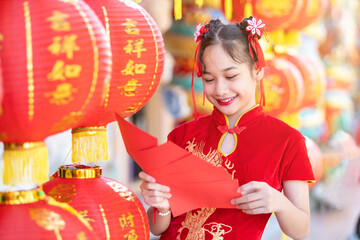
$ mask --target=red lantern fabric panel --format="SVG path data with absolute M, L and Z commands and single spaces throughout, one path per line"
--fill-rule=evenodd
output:
M 293 64 L 298 68 L 302 76 L 305 94 L 303 95 L 307 96 L 303 98 L 303 102 L 301 103 L 299 107 L 307 107 L 314 106 L 316 103 L 318 96 L 316 91 L 318 78 L 317 74 L 317 70 L 316 67 L 309 62 L 307 57 L 298 53 L 294 54 L 289 54 L 286 53 L 282 54 L 278 54 L 277 57 L 284 58 L 291 62 Z
M 31 190 L 27 191 L 0 193 L 1 198 L 0 207 L 0 235 L 2 240 L 24 240 L 22 239 L 36 240 L 40 239 L 55 240 L 61 239 L 63 240 L 98 239 L 86 220 L 71 207 L 67 204 L 57 202 L 53 199 L 45 196 L 43 192 L 39 190 Z M 38 195 L 42 192 L 41 196 Z
M 289 113 L 299 108 L 301 104 L 304 97 L 304 91 L 303 80 L 300 71 L 291 63 L 287 59 L 275 58 L 267 62 L 267 68 L 263 79 L 266 102 L 264 111 L 273 116 L 277 116 L 282 113 L 286 112 Z
M 296 19 L 290 24 L 288 26 L 287 30 L 300 30 L 306 27 L 317 20 L 318 19 L 325 13 L 326 5 L 327 7 L 328 1 L 326 0 L 304 0 L 304 3 L 297 15 Z
M 150 236 L 149 226 L 146 213 L 142 204 L 133 192 L 130 191 L 127 187 L 120 183 L 111 179 L 105 177 L 83 178 L 70 178 L 56 177 L 43 185 L 43 188 L 46 193 L 60 202 L 68 203 L 83 215 L 88 221 L 100 239 L 129 239 L 141 239 L 148 240 Z
M 110 46 L 103 27 L 93 11 L 81 0 L 76 1 L 46 0 L 12 1 L 0 1 L 0 55 L 4 81 L 4 89 L 3 112 L 0 116 L 0 141 L 11 142 L 41 141 L 47 136 L 70 128 L 78 122 L 88 110 L 94 98 L 100 99 L 105 80 L 110 75 L 111 57 Z
M 253 14 L 257 19 L 261 19 L 266 24 L 265 31 L 271 31 L 280 29 L 284 29 L 292 22 L 296 19 L 298 13 L 300 12 L 305 0 L 276 0 L 272 1 L 266 0 L 250 0 L 253 8 Z
M 93 0 L 85 0 L 95 12 L 103 24 L 106 30 L 110 40 L 113 56 L 113 67 L 110 85 L 106 96 L 106 100 L 102 103 L 98 112 L 77 127 L 92 126 L 103 126 L 110 122 L 116 120 L 113 111 L 117 112 L 123 116 L 130 116 L 142 108 L 149 100 L 157 88 L 162 74 L 164 61 L 164 46 L 161 33 L 154 20 L 143 8 L 133 1 L 129 0 L 120 1 L 116 0 L 105 0 L 101 1 Z

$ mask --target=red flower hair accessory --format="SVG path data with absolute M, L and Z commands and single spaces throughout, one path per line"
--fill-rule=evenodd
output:
M 246 28 L 247 31 L 251 31 L 249 32 L 254 36 L 256 33 L 260 39 L 261 35 L 262 37 L 262 31 L 259 30 L 265 27 L 265 24 L 263 24 L 261 18 L 258 22 L 254 17 L 250 20 L 247 20 L 248 26 Z
M 247 31 L 249 31 L 248 37 L 248 41 L 249 51 L 252 58 L 255 64 L 255 69 L 257 70 L 262 68 L 265 67 L 265 61 L 263 52 L 258 40 L 262 35 L 265 24 L 262 23 L 262 19 L 257 21 L 255 17 L 252 17 L 252 19 L 246 21 L 248 25 L 246 28 Z M 260 104 L 264 106 L 265 106 L 265 98 L 263 82 L 261 79 L 260 83 L 261 93 Z M 255 60 L 254 53 L 256 56 L 256 62 Z
M 205 29 L 205 28 L 200 22 L 196 28 L 196 30 L 194 34 L 195 39 L 194 37 L 195 42 L 201 41 L 204 33 L 208 32 L 209 29 Z

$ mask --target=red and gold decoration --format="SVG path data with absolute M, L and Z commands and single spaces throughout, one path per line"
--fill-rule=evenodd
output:
M 58 240 L 73 240 L 98 239 L 89 223 L 69 205 L 65 203 L 59 203 L 52 198 L 45 195 L 43 191 L 39 189 L 31 189 L 33 190 L 5 192 L 0 192 L 0 235 L 2 240 L 18 240 L 26 239 L 33 240 L 37 239 Z
M 81 165 L 66 165 L 58 168 L 58 176 L 43 185 L 43 188 L 46 193 L 60 202 L 69 204 L 73 207 L 86 219 L 100 239 L 142 239 L 147 240 L 150 238 L 149 233 L 149 226 L 146 213 L 142 204 L 133 192 L 132 192 L 125 186 L 118 182 L 108 178 L 101 176 L 101 168 L 97 166 L 93 167 Z
M 3 110 L 0 115 L 0 140 L 5 143 L 4 162 L 4 183 L 14 185 L 25 182 L 24 178 L 28 177 L 27 183 L 42 183 L 48 179 L 47 149 L 42 141 L 48 136 L 63 131 L 76 125 L 101 97 L 106 80 L 110 74 L 111 56 L 110 46 L 103 27 L 94 13 L 83 1 L 57 0 L 43 1 L 33 0 L 1 1 L 0 6 L 0 55 L 4 81 L 4 89 Z
M 265 75 L 263 79 L 266 102 L 264 109 L 265 112 L 273 116 L 278 116 L 283 113 L 290 113 L 295 110 L 299 108 L 302 103 L 304 96 L 304 85 L 301 73 L 296 67 L 296 66 L 287 60 L 282 58 L 276 57 L 266 63 L 267 67 L 265 71 Z M 257 98 L 260 99 L 259 95 Z
M 303 0 L 302 3 L 303 1 L 300 11 L 298 11 L 297 16 L 295 21 L 291 22 L 286 29 L 287 30 L 300 30 L 306 27 L 317 20 L 318 19 L 323 15 L 326 9 L 327 3 L 328 5 L 328 0 Z
M 307 107 L 315 105 L 318 97 L 323 93 L 321 91 L 319 94 L 319 80 L 317 70 L 315 66 L 311 64 L 310 60 L 307 57 L 296 52 L 294 53 L 288 52 L 290 53 L 282 53 L 275 55 L 278 57 L 283 58 L 289 61 L 298 68 L 302 76 L 304 88 L 304 92 L 305 91 L 303 100 L 299 107 Z
M 73 162 L 91 162 L 95 161 L 108 160 L 108 142 L 106 125 L 115 120 L 114 111 L 125 117 L 129 116 L 137 112 L 147 103 L 154 93 L 158 86 L 163 71 L 164 57 L 164 46 L 161 33 L 153 19 L 142 7 L 133 1 L 129 0 L 120 1 L 114 0 L 106 0 L 102 1 L 92 0 L 85 0 L 96 13 L 105 28 L 111 44 L 112 54 L 112 72 L 110 82 L 108 86 L 104 101 L 101 102 L 96 112 L 88 117 L 73 129 L 73 140 L 72 157 Z
M 266 0 L 224 0 L 224 9 L 226 17 L 231 20 L 235 22 L 240 22 L 245 17 L 254 16 L 258 19 L 262 19 L 262 20 L 266 25 L 266 30 L 267 32 L 281 29 L 285 29 L 289 24 L 295 20 L 304 5 L 305 0 L 276 0 L 272 1 Z

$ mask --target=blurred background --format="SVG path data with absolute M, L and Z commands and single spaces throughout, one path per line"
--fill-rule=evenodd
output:
M 193 35 L 197 24 L 218 18 L 225 22 L 233 21 L 238 22 L 243 18 L 246 4 L 251 4 L 253 15 L 265 22 L 267 34 L 261 40 L 268 66 L 264 80 L 266 101 L 264 111 L 284 121 L 297 129 L 306 137 L 308 152 L 317 182 L 310 186 L 311 218 L 311 232 L 307 239 L 346 240 L 360 239 L 360 60 L 360 0 L 263 0 L 253 1 L 233 0 L 231 10 L 225 3 L 230 1 L 205 0 L 201 7 L 193 0 L 182 0 L 182 17 L 178 20 L 174 19 L 173 0 L 142 0 L 139 4 L 154 18 L 163 36 L 165 47 L 165 58 L 164 71 L 158 88 L 148 103 L 139 111 L 128 119 L 158 139 L 159 144 L 166 142 L 167 134 L 175 127 L 183 122 L 194 119 L 190 88 L 194 54 L 196 46 Z M 126 152 L 117 123 L 113 122 L 108 124 L 107 130 L 109 138 L 109 160 L 97 163 L 103 167 L 103 175 L 118 181 L 129 187 L 141 199 L 138 174 L 141 170 Z M 49 151 L 49 166 L 50 174 L 55 173 L 59 166 L 71 163 L 71 129 L 46 138 L 45 142 Z M 200 79 L 195 79 L 196 106 L 200 116 L 210 114 L 213 107 L 207 102 L 202 101 L 202 84 Z M 262 239 L 266 240 L 279 239 L 286 239 L 279 228 L 275 218 L 271 217 Z M 0 161 L 0 174 L 3 174 L 3 159 Z M 3 144 L 0 148 L 1 157 L 3 152 Z

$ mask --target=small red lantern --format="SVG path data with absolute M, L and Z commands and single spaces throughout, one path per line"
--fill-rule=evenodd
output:
M 147 216 L 142 204 L 133 192 L 132 192 L 125 186 L 118 182 L 108 178 L 101 176 L 101 168 L 97 166 L 93 167 L 81 165 L 67 165 L 59 168 L 58 172 L 58 176 L 43 185 L 43 188 L 46 193 L 60 202 L 68 203 L 83 215 L 88 221 L 100 239 L 149 239 L 149 226 Z
M 113 66 L 111 78 L 106 95 L 105 101 L 101 102 L 96 112 L 83 121 L 73 129 L 73 143 L 72 158 L 73 162 L 86 162 L 108 160 L 107 140 L 106 124 L 115 120 L 114 111 L 125 117 L 132 115 L 141 109 L 151 98 L 159 84 L 163 69 L 164 59 L 164 46 L 162 36 L 160 31 L 152 17 L 139 5 L 133 1 L 129 0 L 120 1 L 116 0 L 105 0 L 101 1 L 93 0 L 85 0 L 95 12 L 104 26 L 111 42 Z
M 30 0 L 8 1 L 0 1 L 0 55 L 4 81 L 4 88 L 3 111 L 0 115 L 0 140 L 5 143 L 4 163 L 4 184 L 14 184 L 21 183 L 24 179 L 23 175 L 30 176 L 29 183 L 40 183 L 46 181 L 48 177 L 47 156 L 46 147 L 42 141 L 49 135 L 63 131 L 76 125 L 86 112 L 90 110 L 95 100 L 101 97 L 104 81 L 110 74 L 111 55 L 110 46 L 103 27 L 94 13 L 82 0 L 74 1 L 51 0 L 46 1 Z M 37 172 L 24 172 L 29 170 Z M 10 173 L 17 176 L 13 178 Z
M 98 239 L 90 225 L 83 217 L 67 204 L 57 202 L 50 197 L 46 196 L 42 190 L 36 189 L 24 191 L 0 192 L 0 235 L 2 240 L 20 240 L 24 239 L 35 240 L 40 239 L 55 240 L 64 239 L 62 240 Z
M 308 154 L 313 171 L 315 178 L 316 183 L 312 183 L 308 186 L 311 188 L 320 180 L 323 175 L 323 158 L 322 153 L 318 145 L 311 139 L 307 137 L 305 137 L 305 141 L 307 149 Z
M 266 25 L 265 29 L 267 32 L 280 29 L 284 29 L 289 26 L 289 23 L 293 22 L 296 18 L 298 13 L 300 12 L 305 0 L 276 0 L 272 1 L 266 0 L 247 0 L 252 4 L 253 14 L 257 19 L 261 19 Z
M 282 113 L 290 113 L 296 109 L 298 109 L 302 102 L 304 97 L 304 91 L 303 80 L 300 71 L 292 63 L 285 59 L 275 57 L 271 60 L 266 63 L 268 68 L 263 79 L 266 103 L 264 109 L 264 111 L 273 116 L 277 116 Z
M 313 106 L 315 105 L 317 100 L 317 99 L 322 96 L 318 96 L 316 92 L 317 88 L 317 83 L 318 79 L 317 70 L 315 66 L 310 64 L 306 56 L 297 53 L 284 53 L 280 54 L 275 55 L 281 58 L 285 58 L 293 64 L 299 69 L 301 74 L 304 81 L 303 86 L 304 84 L 305 98 L 304 96 L 303 101 L 299 106 L 300 108 Z
M 327 7 L 328 1 L 326 0 L 302 0 L 305 2 L 302 6 L 300 11 L 298 12 L 295 20 L 289 24 L 286 30 L 300 30 L 306 27 L 317 20 L 318 19 L 325 13 L 326 5 Z

